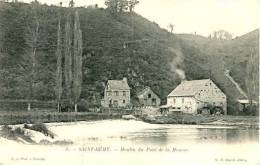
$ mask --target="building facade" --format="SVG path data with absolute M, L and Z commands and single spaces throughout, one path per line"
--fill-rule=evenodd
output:
M 161 104 L 161 100 L 158 96 L 158 95 L 153 92 L 150 87 L 148 87 L 144 88 L 141 92 L 140 91 L 137 95 L 139 102 L 140 106 L 145 107 L 157 107 Z
M 212 80 L 208 79 L 207 79 L 202 80 L 184 81 L 174 89 L 167 97 L 167 106 L 169 107 L 169 111 L 181 111 L 185 113 L 198 113 L 198 110 L 209 106 L 217 107 L 221 107 L 225 115 L 227 112 L 227 101 L 226 96 L 217 86 Z
M 125 107 L 130 106 L 131 102 L 130 97 L 130 88 L 129 86 L 126 78 L 123 78 L 123 80 L 108 80 L 104 92 L 104 98 L 101 103 L 102 106 L 105 107 Z

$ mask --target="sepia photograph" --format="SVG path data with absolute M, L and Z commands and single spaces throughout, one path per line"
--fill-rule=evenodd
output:
M 260 165 L 259 124 L 259 58 L 260 0 L 55 0 L 0 0 L 0 165 L 170 165 Z

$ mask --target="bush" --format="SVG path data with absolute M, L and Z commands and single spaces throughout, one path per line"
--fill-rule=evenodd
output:
M 45 136 L 51 136 L 49 137 L 54 138 L 54 134 L 49 130 L 48 129 L 45 124 L 41 123 L 36 123 L 38 124 L 34 124 L 31 126 L 30 126 L 26 124 L 25 123 L 24 128 L 33 130 L 39 132 L 43 133 Z
M 87 101 L 83 99 L 81 99 L 78 104 L 78 112 L 89 112 L 89 105 Z
M 29 135 L 27 135 L 23 129 L 19 127 L 18 127 L 13 130 L 10 126 L 6 125 L 5 124 L 2 128 L 1 133 L 2 136 L 8 139 L 14 140 L 18 140 L 18 137 L 28 142 L 33 143 L 34 143 L 34 142 Z

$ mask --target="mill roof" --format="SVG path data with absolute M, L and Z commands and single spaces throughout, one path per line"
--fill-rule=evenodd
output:
M 193 96 L 198 92 L 204 88 L 207 82 L 212 81 L 209 79 L 204 79 L 200 80 L 184 81 L 176 87 L 168 96 Z

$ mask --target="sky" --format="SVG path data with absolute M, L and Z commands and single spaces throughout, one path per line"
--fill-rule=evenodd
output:
M 196 33 L 201 35 L 208 36 L 212 32 L 216 30 L 225 30 L 231 33 L 235 36 L 240 36 L 247 33 L 260 27 L 260 0 L 139 0 L 140 2 L 136 7 L 135 12 L 136 12 L 146 18 L 159 24 L 163 28 L 167 29 L 169 24 L 174 24 L 174 33 Z M 77 6 L 87 6 L 93 4 L 97 4 L 102 7 L 104 7 L 104 0 L 74 0 Z M 65 7 L 69 2 L 69 0 L 42 0 L 38 0 L 39 2 L 49 4 L 53 4 L 58 5 L 60 1 L 62 1 Z M 25 2 L 29 2 L 33 0 L 19 0 Z

